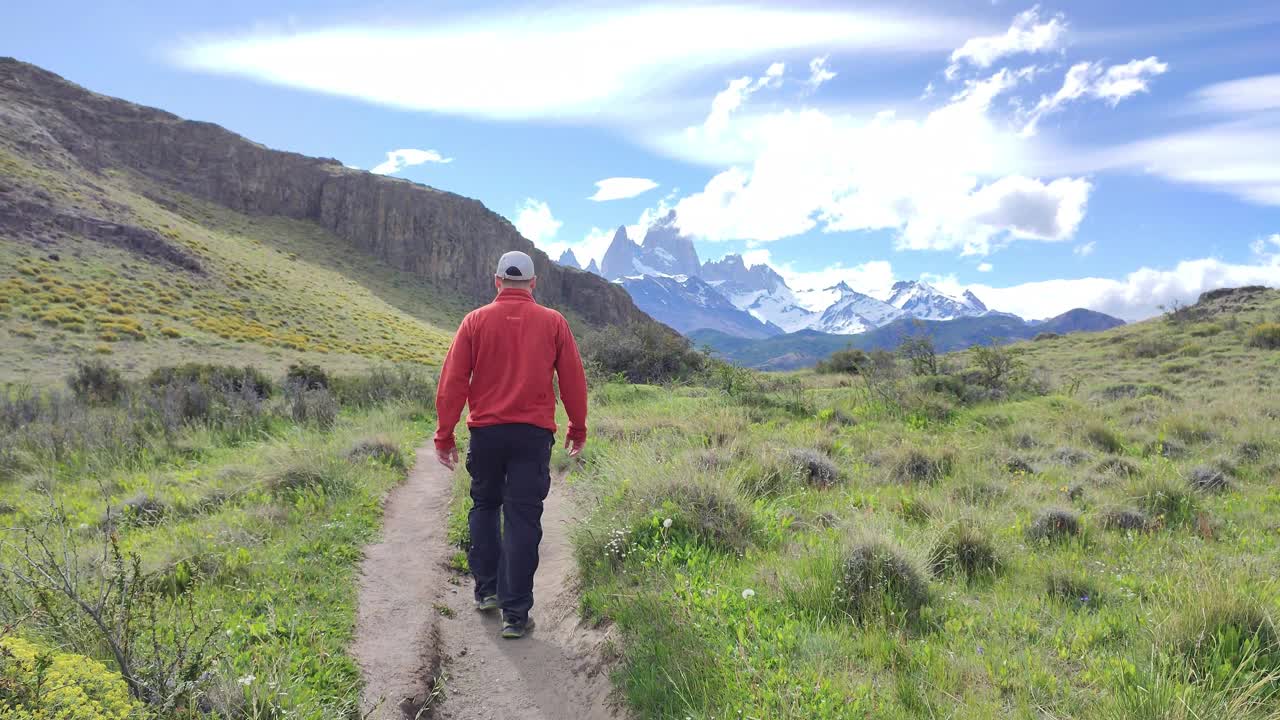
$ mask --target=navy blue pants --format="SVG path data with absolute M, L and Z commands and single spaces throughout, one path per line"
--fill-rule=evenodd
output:
M 470 544 L 468 560 L 475 582 L 475 595 L 478 601 L 493 595 L 498 595 L 504 618 L 524 622 L 533 604 L 533 582 L 539 559 L 539 545 L 542 537 L 541 518 L 550 483 L 549 465 L 554 436 L 550 430 L 526 424 L 508 424 L 471 429 L 466 467 L 472 479 L 470 493 L 473 503 L 469 516 Z

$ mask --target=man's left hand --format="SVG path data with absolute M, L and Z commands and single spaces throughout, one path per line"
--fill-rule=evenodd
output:
M 450 470 L 455 470 L 459 459 L 459 453 L 456 446 L 446 450 L 437 449 L 436 452 L 438 462 Z

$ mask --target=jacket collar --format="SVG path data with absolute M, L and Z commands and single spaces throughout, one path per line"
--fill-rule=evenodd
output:
M 534 302 L 532 294 L 529 290 L 512 288 L 504 288 L 497 295 L 495 302 Z

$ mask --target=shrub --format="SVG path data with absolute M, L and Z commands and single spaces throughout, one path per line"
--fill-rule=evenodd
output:
M 168 506 L 162 499 L 146 494 L 140 494 L 123 503 L 122 513 L 126 522 L 137 525 L 146 526 L 156 525 L 162 522 L 168 511 Z
M 964 520 L 952 524 L 945 529 L 932 546 L 928 560 L 930 568 L 935 577 L 960 572 L 971 578 L 983 575 L 990 575 L 996 573 L 1001 564 L 989 532 Z
M 330 378 L 327 372 L 316 364 L 304 363 L 291 364 L 287 370 L 286 377 L 289 382 L 297 385 L 306 390 L 315 390 L 328 389 L 330 385 Z
M 925 523 L 933 519 L 937 513 L 927 500 L 919 496 L 908 496 L 901 498 L 897 508 L 898 514 L 904 519 L 910 522 Z
M 1023 458 L 1014 456 L 1005 462 L 1005 468 L 1007 472 L 1016 475 L 1033 475 L 1037 472 L 1029 462 Z
M 1117 456 L 1111 456 L 1098 463 L 1095 467 L 1095 471 L 1099 473 L 1106 473 L 1121 477 L 1130 478 L 1136 477 L 1141 474 L 1140 468 L 1132 461 L 1126 458 Z
M 343 468 L 321 460 L 309 459 L 302 459 L 268 479 L 268 486 L 276 495 L 288 495 L 311 491 L 318 491 L 329 497 L 338 497 L 344 495 L 351 489 L 353 481 L 350 472 L 350 468 Z
M 1271 685 L 1280 682 L 1273 674 L 1280 673 L 1280 632 L 1274 618 L 1257 600 L 1226 593 L 1204 593 L 1199 595 L 1199 607 L 1185 609 L 1171 618 L 1165 639 L 1187 660 L 1198 680 L 1217 679 L 1242 671 L 1253 680 L 1270 675 Z
M 1075 572 L 1060 570 L 1052 570 L 1046 576 L 1046 593 L 1049 598 L 1055 601 L 1062 602 L 1079 609 L 1093 609 L 1097 607 L 1101 599 L 1100 591 L 1095 581 L 1085 575 Z
M 387 438 L 373 438 L 359 442 L 348 451 L 347 458 L 354 462 L 364 462 L 370 460 L 400 470 L 405 470 L 407 466 L 405 459 L 399 448 Z
M 939 374 L 938 357 L 932 339 L 927 335 L 905 338 L 897 348 L 898 354 L 909 362 L 913 374 L 920 376 L 935 376 Z
M 816 450 L 806 449 L 797 449 L 791 451 L 788 455 L 791 464 L 799 468 L 801 474 L 809 484 L 818 487 L 829 487 L 837 483 L 841 478 L 841 473 L 833 461 L 824 454 Z
M 584 334 L 580 343 L 581 353 L 593 377 L 606 377 L 623 376 L 628 382 L 649 384 L 688 379 L 708 368 L 709 364 L 707 356 L 693 349 L 685 338 L 663 327 L 650 323 L 637 323 L 627 327 L 609 326 L 593 333 Z
M 67 381 L 76 398 L 87 404 L 114 404 L 124 396 L 126 389 L 125 383 L 119 371 L 98 360 L 84 362 L 77 362 L 75 370 Z
M 972 366 L 976 371 L 979 382 L 988 388 L 1003 389 L 1008 385 L 1014 374 L 1021 370 L 1021 365 L 1014 351 L 1004 347 L 994 346 L 975 345 L 970 348 L 969 353 Z
M 1054 451 L 1051 457 L 1055 461 L 1064 465 L 1071 466 L 1077 466 L 1089 460 L 1090 456 L 1084 451 L 1070 447 L 1061 447 Z
M 1248 344 L 1251 346 L 1266 349 L 1280 349 L 1280 323 L 1262 323 L 1251 329 L 1248 334 Z
M 1138 505 L 1158 522 L 1171 525 L 1185 525 L 1193 521 L 1197 515 L 1197 503 L 1193 492 L 1185 486 L 1165 479 L 1151 479 L 1139 486 L 1136 493 Z
M 130 697 L 129 688 L 119 673 L 109 670 L 101 663 L 82 655 L 44 650 L 20 637 L 0 638 L 0 716 L 17 720 L 37 720 L 46 718 L 62 720 L 124 720 L 142 715 L 142 706 Z
M 1088 425 L 1085 430 L 1085 437 L 1091 444 L 1100 449 L 1114 454 L 1123 452 L 1124 442 L 1116 432 L 1105 425 L 1095 422 Z
M 675 480 L 653 487 L 645 498 L 639 498 L 641 507 L 656 507 L 660 509 L 652 516 L 660 520 L 672 518 L 669 536 L 675 538 L 683 537 L 712 548 L 732 552 L 742 551 L 750 544 L 755 532 L 754 519 L 749 508 L 730 489 L 711 483 Z M 634 542 L 644 538 L 633 538 Z
M 304 389 L 300 387 L 289 386 L 288 393 L 289 397 L 288 401 L 290 414 L 294 422 L 301 424 L 313 424 L 323 429 L 330 429 L 335 424 L 339 410 L 338 404 L 327 389 Z
M 1079 535 L 1080 527 L 1077 515 L 1073 511 L 1057 508 L 1052 508 L 1041 511 L 1026 529 L 1026 534 L 1029 539 L 1040 541 L 1056 541 Z
M 223 365 L 196 363 L 187 363 L 177 366 L 156 368 L 147 376 L 146 383 L 154 388 L 177 385 L 181 383 L 193 383 L 210 390 L 240 392 L 249 391 L 259 398 L 268 398 L 274 393 L 274 386 L 271 380 L 259 370 L 250 366 L 238 367 Z
M 1130 343 L 1127 350 L 1130 357 L 1141 359 L 1151 359 L 1175 352 L 1179 347 L 1178 343 L 1171 338 L 1161 337 L 1151 337 L 1138 339 Z
M 952 472 L 954 461 L 954 455 L 951 450 L 932 451 L 920 448 L 908 447 L 899 450 L 890 467 L 891 475 L 900 482 L 909 483 L 933 483 Z
M 332 376 L 329 389 L 342 406 L 369 407 L 397 400 L 409 402 L 421 407 L 431 407 L 434 403 L 436 384 L 431 373 L 422 369 L 405 366 L 391 368 L 383 367 L 375 368 L 364 374 L 349 376 Z
M 836 597 L 838 607 L 859 623 L 878 617 L 892 622 L 900 620 L 910 621 L 918 618 L 919 612 L 930 600 L 928 582 L 914 563 L 901 551 L 883 541 L 867 541 L 854 546 L 841 565 Z
M 1228 489 L 1232 483 L 1232 479 L 1226 472 L 1221 469 L 1209 466 L 1198 466 L 1187 473 L 1187 480 L 1194 489 L 1204 492 L 1219 492 Z
M 1042 332 L 1036 334 L 1033 339 L 1035 342 L 1055 339 L 1062 337 L 1059 333 L 1048 331 Z
M 825 360 L 819 362 L 816 366 L 816 371 L 820 373 L 841 373 L 853 375 L 860 374 L 869 362 L 869 358 L 864 351 L 851 348 L 837 350 Z
M 1152 529 L 1153 524 L 1151 520 L 1144 512 L 1136 508 L 1120 507 L 1118 508 L 1110 508 L 1102 512 L 1099 523 L 1103 529 L 1112 530 L 1126 530 L 1146 531 Z

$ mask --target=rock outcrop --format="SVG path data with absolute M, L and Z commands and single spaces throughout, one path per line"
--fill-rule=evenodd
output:
M 591 274 L 559 267 L 518 233 L 511 223 L 475 200 L 407 181 L 348 168 L 338 161 L 272 150 L 210 123 L 185 120 L 169 113 L 94 93 L 40 68 L 9 58 L 0 58 L 0 141 L 36 164 L 67 170 L 74 165 L 95 174 L 114 169 L 134 173 L 161 186 L 246 213 L 283 216 L 315 222 L 351 244 L 397 268 L 415 273 L 439 286 L 481 302 L 491 299 L 494 262 L 506 250 L 522 250 L 533 256 L 539 274 L 538 296 L 546 304 L 573 311 L 593 324 L 626 324 L 651 321 L 620 287 Z

